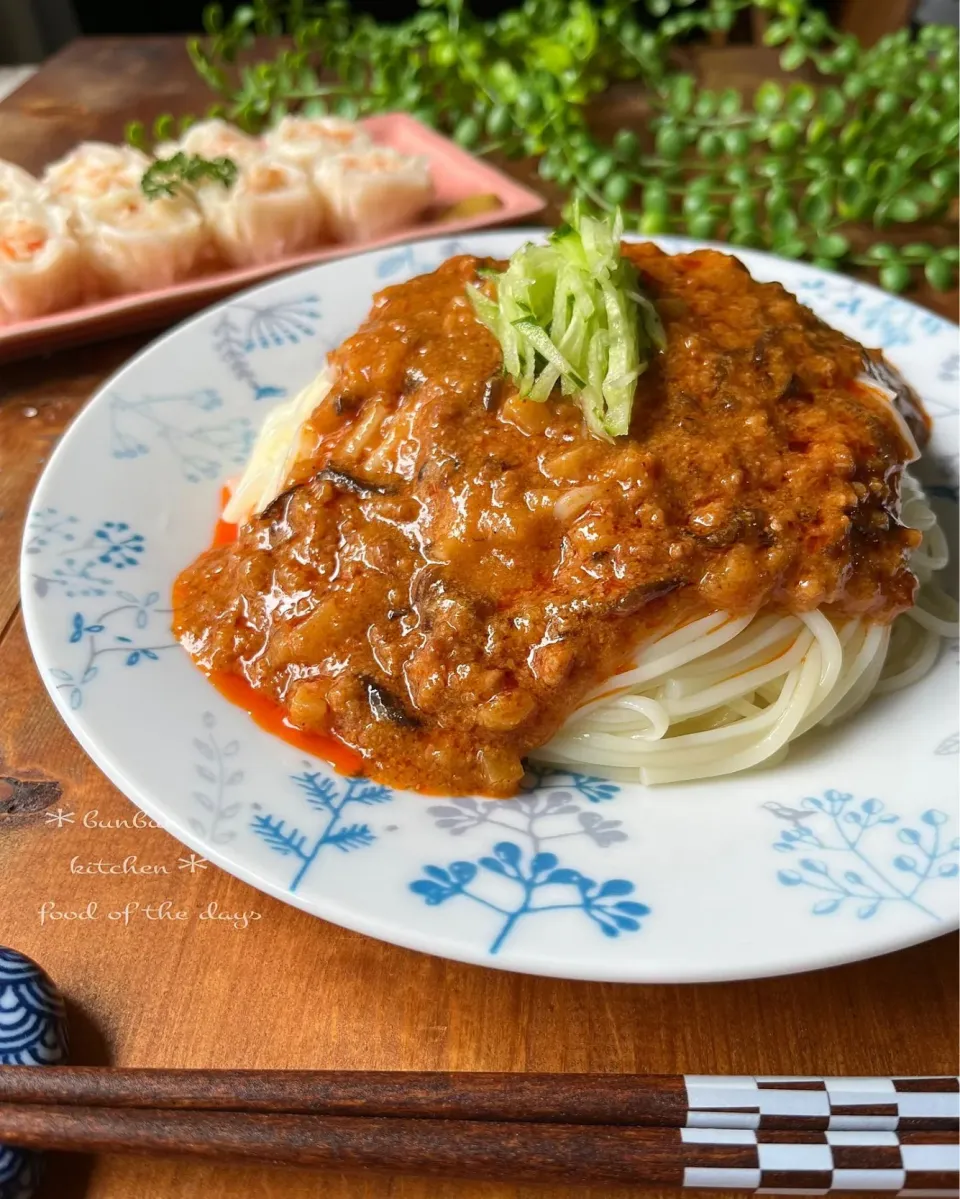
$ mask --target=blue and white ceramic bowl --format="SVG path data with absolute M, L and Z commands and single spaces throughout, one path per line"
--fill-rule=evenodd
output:
M 23 602 L 29 636 L 40 671 L 65 721 L 98 765 L 138 805 L 194 850 L 266 892 L 333 922 L 415 949 L 500 968 L 584 979 L 649 982 L 724 979 L 802 970 L 872 955 L 935 936 L 958 924 L 956 645 L 915 687 L 875 700 L 850 723 L 797 744 L 785 764 L 741 776 L 652 790 L 574 774 L 543 774 L 515 801 L 429 798 L 343 777 L 264 732 L 217 694 L 174 643 L 169 628 L 170 589 L 177 572 L 209 542 L 223 478 L 237 473 L 271 404 L 298 391 L 367 312 L 373 292 L 464 251 L 506 257 L 531 233 L 508 231 L 395 247 L 315 267 L 256 288 L 193 319 L 146 349 L 103 387 L 65 435 L 41 481 L 30 509 L 23 550 Z M 923 396 L 937 424 L 923 475 L 951 535 L 956 530 L 958 341 L 956 327 L 902 300 L 812 267 L 746 251 L 739 255 L 757 278 L 779 280 L 825 318 L 868 345 L 883 347 Z M 667 250 L 689 249 L 693 243 L 663 238 Z
M 55 985 L 36 962 L 16 950 L 0 947 L 0 1066 L 34 1066 L 61 1065 L 67 1061 L 67 1033 L 65 1004 Z M 37 1152 L 0 1144 L 0 1199 L 32 1199 L 42 1177 L 42 1156 Z

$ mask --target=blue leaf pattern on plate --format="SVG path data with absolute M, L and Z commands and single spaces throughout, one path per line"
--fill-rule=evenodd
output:
M 232 762 L 240 752 L 240 742 L 234 738 L 222 744 L 216 733 L 216 717 L 209 711 L 202 715 L 203 732 L 194 739 L 193 746 L 198 756 L 193 771 L 201 781 L 199 787 L 191 793 L 191 797 L 203 814 L 199 817 L 191 817 L 189 823 L 194 832 L 208 839 L 215 845 L 225 845 L 236 839 L 236 830 L 228 827 L 242 812 L 243 803 L 228 796 L 229 789 L 243 782 L 245 773 Z
M 76 529 L 72 527 L 78 524 L 78 518 L 73 514 L 63 515 L 55 507 L 44 507 L 33 514 L 27 529 L 25 543 L 25 554 L 36 555 L 52 544 L 58 543 L 61 547 L 75 543 L 77 534 Z
M 872 335 L 872 342 L 887 350 L 912 344 L 916 341 L 939 333 L 945 325 L 943 319 L 894 297 L 876 296 L 866 291 L 854 280 L 818 278 L 800 280 L 796 287 L 796 293 L 801 300 L 816 308 L 818 314 L 828 319 L 832 315 L 843 314 L 856 317 L 865 331 Z
M 271 849 L 284 856 L 293 857 L 297 864 L 289 885 L 291 891 L 296 892 L 324 849 L 331 848 L 346 852 L 371 845 L 376 839 L 376 834 L 367 823 L 348 823 L 343 819 L 345 811 L 353 805 L 367 806 L 389 802 L 394 796 L 388 788 L 362 777 L 343 778 L 318 771 L 306 771 L 291 778 L 301 791 L 307 806 L 321 818 L 304 831 L 297 825 L 288 828 L 285 820 L 259 811 L 253 816 L 250 827 Z
M 56 561 L 47 574 L 33 572 L 34 592 L 42 598 L 54 588 L 69 597 L 84 596 L 101 596 L 111 593 L 115 579 L 111 573 L 137 566 L 145 549 L 145 538 L 123 521 L 104 521 L 84 536 L 76 516 L 62 514 L 50 507 L 35 515 L 28 528 L 26 553 L 33 555 L 42 555 L 46 561 Z
M 941 381 L 948 382 L 955 382 L 960 381 L 960 354 L 954 353 L 945 358 L 941 365 L 938 373 L 938 377 Z
M 270 399 L 286 395 L 286 387 L 264 383 L 249 358 L 257 352 L 288 344 L 297 344 L 314 336 L 321 316 L 319 297 L 314 293 L 291 300 L 286 300 L 267 305 L 236 304 L 224 310 L 213 331 L 213 343 L 215 351 L 234 378 L 248 387 L 254 400 Z
M 960 840 L 944 834 L 950 816 L 937 809 L 926 809 L 919 817 L 920 828 L 905 826 L 899 815 L 887 811 L 883 802 L 873 797 L 858 803 L 852 794 L 829 790 L 821 797 L 805 797 L 795 809 L 772 801 L 763 806 L 775 816 L 791 825 L 772 846 L 776 851 L 798 856 L 797 868 L 779 870 L 776 877 L 783 886 L 808 888 L 822 893 L 809 910 L 815 915 L 828 915 L 853 909 L 859 919 L 869 919 L 891 905 L 907 904 L 935 920 L 942 918 L 918 898 L 932 883 L 956 878 L 960 869 L 957 862 Z
M 960 753 L 960 732 L 955 732 L 942 740 L 938 745 L 935 751 L 936 755 L 945 756 L 954 755 Z
M 33 591 L 41 600 L 52 594 L 101 601 L 70 613 L 65 628 L 65 645 L 75 647 L 69 668 L 64 664 L 51 670 L 58 691 L 66 692 L 70 708 L 81 708 L 86 688 L 97 679 L 104 664 L 118 662 L 128 667 L 157 660 L 161 652 L 174 647 L 167 621 L 170 609 L 158 607 L 161 595 L 156 589 L 140 595 L 118 586 L 117 572 L 137 569 L 146 550 L 146 538 L 123 521 L 103 521 L 85 535 L 81 521 L 73 515 L 62 515 L 52 507 L 37 513 L 28 530 L 27 553 L 38 555 L 45 570 L 32 572 Z M 155 628 L 159 616 L 162 632 Z
M 427 248 L 416 245 L 401 246 L 384 253 L 377 266 L 377 277 L 381 279 L 389 279 L 395 282 L 410 278 L 415 275 L 435 270 L 440 264 L 450 257 L 468 252 L 467 248 L 460 240 L 452 240 L 437 247 Z
M 253 425 L 245 418 L 201 418 L 198 413 L 214 412 L 222 407 L 223 401 L 218 391 L 212 388 L 203 388 L 189 392 L 143 396 L 137 399 L 128 399 L 116 392 L 111 395 L 109 408 L 111 454 L 117 459 L 139 459 L 161 445 L 174 456 L 185 479 L 193 483 L 220 478 L 229 465 L 244 465 L 254 440 Z
M 459 798 L 428 809 L 437 826 L 459 837 L 487 828 L 507 829 L 516 840 L 499 839 L 490 851 L 468 860 L 454 860 L 445 867 L 430 864 L 422 868 L 424 877 L 411 882 L 410 889 L 432 907 L 458 897 L 481 906 L 497 916 L 489 953 L 498 953 L 519 921 L 548 912 L 581 910 L 603 935 L 612 939 L 624 932 L 639 932 L 642 918 L 650 914 L 649 906 L 632 898 L 636 884 L 618 877 L 601 882 L 562 862 L 558 854 L 543 848 L 548 842 L 584 836 L 601 849 L 628 839 L 618 820 L 606 820 L 598 813 L 586 810 L 576 801 L 582 797 L 593 803 L 616 796 L 619 785 L 572 772 L 539 771 L 525 778 L 526 793 L 511 801 Z

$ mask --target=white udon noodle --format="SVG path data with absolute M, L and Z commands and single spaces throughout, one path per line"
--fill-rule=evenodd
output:
M 904 523 L 923 532 L 924 540 L 911 556 L 911 568 L 920 582 L 916 605 L 888 626 L 833 617 L 819 611 L 798 615 L 760 613 L 738 619 L 719 611 L 666 631 L 643 646 L 631 667 L 598 686 L 552 740 L 530 755 L 547 763 L 590 770 L 651 785 L 723 776 L 783 760 L 790 742 L 815 726 L 828 726 L 853 714 L 872 696 L 915 683 L 935 665 L 942 639 L 957 636 L 957 604 L 931 580 L 948 562 L 947 541 L 918 483 L 905 471 L 902 489 Z
M 910 565 L 920 584 L 915 605 L 888 626 L 813 611 L 799 616 L 761 611 L 739 619 L 720 611 L 664 631 L 641 647 L 632 665 L 596 687 L 553 739 L 529 754 L 534 760 L 651 785 L 722 776 L 782 761 L 791 741 L 816 726 L 829 726 L 853 714 L 872 696 L 915 683 L 935 665 L 943 638 L 957 637 L 957 604 L 932 579 L 949 562 L 947 540 L 918 482 L 904 470 L 901 489 L 903 523 L 922 532 L 924 541 L 911 554 Z M 270 411 L 250 458 L 223 514 L 229 522 L 244 522 L 283 491 L 303 450 L 303 426 L 331 392 L 337 374 L 329 365 L 299 395 Z M 375 445 L 364 463 L 366 470 L 382 467 L 384 451 L 404 434 L 403 417 L 385 417 L 375 405 L 353 435 Z M 601 490 L 597 486 L 570 490 L 553 505 L 558 517 L 567 522 Z M 914 444 L 910 431 L 891 403 L 890 408 L 909 446 Z

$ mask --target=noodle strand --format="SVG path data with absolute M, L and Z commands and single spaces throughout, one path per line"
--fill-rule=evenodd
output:
M 916 481 L 903 475 L 903 522 L 924 532 L 924 540 L 910 559 L 921 586 L 914 606 L 889 627 L 817 612 L 779 616 L 765 611 L 744 618 L 717 611 L 670 631 L 644 646 L 631 667 L 599 686 L 551 741 L 536 752 L 537 759 L 653 784 L 717 777 L 782 760 L 790 741 L 818 724 L 830 725 L 856 712 L 872 695 L 892 692 L 916 682 L 934 667 L 943 639 L 957 636 L 957 604 L 930 579 L 948 560 L 946 538 Z

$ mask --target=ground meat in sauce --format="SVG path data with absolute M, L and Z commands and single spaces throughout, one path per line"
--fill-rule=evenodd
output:
M 339 373 L 335 389 L 311 419 L 308 444 L 287 492 L 241 530 L 236 543 L 211 549 L 183 572 L 175 590 L 175 629 L 204 669 L 238 674 L 287 710 L 289 720 L 307 731 L 333 734 L 360 752 L 370 775 L 394 785 L 435 792 L 510 795 L 519 784 L 522 756 L 550 738 L 595 683 L 615 673 L 651 630 L 715 608 L 746 614 L 768 603 L 797 613 L 817 608 L 886 622 L 911 605 L 916 585 L 905 558 L 918 536 L 898 523 L 900 468 L 911 455 L 883 402 L 854 381 L 861 373 L 862 347 L 822 323 L 778 285 L 756 283 L 735 259 L 709 250 L 671 257 L 644 244 L 627 248 L 663 318 L 668 347 L 640 381 L 630 436 L 609 443 L 587 435 L 574 404 L 522 402 L 502 375 L 499 345 L 475 319 L 463 289 L 482 261 L 458 256 L 434 272 L 380 292 L 365 325 L 330 356 Z

